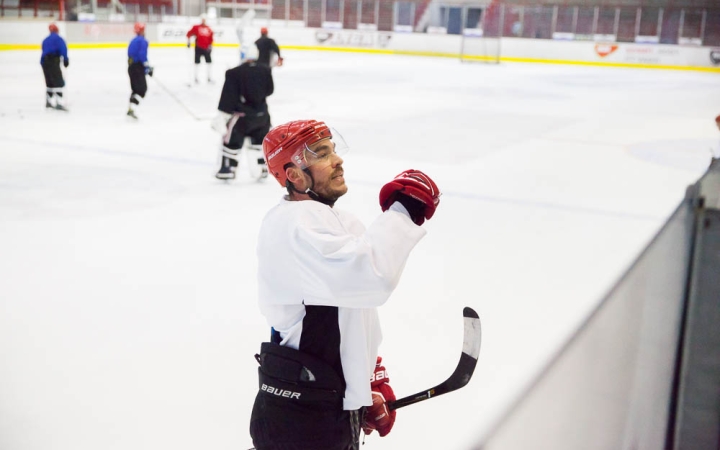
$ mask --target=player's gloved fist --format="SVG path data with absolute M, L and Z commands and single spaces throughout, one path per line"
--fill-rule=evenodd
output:
M 281 58 L 279 57 L 277 61 L 277 64 L 276 64 L 278 67 L 283 65 L 283 58 Z
M 408 211 L 414 223 L 421 225 L 432 217 L 439 203 L 440 192 L 436 184 L 429 176 L 418 170 L 411 169 L 403 172 L 398 175 L 390 182 L 384 185 L 381 190 L 379 196 L 380 205 L 383 211 L 389 209 L 392 204 L 397 201 L 401 203 Z
M 68 58 L 64 58 L 64 62 L 63 63 L 65 68 L 67 68 L 69 65 L 69 60 Z
M 373 430 L 377 430 L 381 437 L 386 436 L 391 430 L 394 424 L 396 416 L 396 411 L 389 409 L 388 403 L 396 400 L 395 394 L 389 384 L 389 379 L 385 367 L 381 365 L 382 358 L 378 356 L 375 370 L 371 378 L 371 384 L 373 405 L 366 408 L 363 430 L 367 436 L 371 434 Z
M 212 51 L 212 45 L 209 45 L 207 48 L 208 51 Z

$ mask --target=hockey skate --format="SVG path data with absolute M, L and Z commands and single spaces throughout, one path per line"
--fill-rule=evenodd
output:
M 135 113 L 132 109 L 129 109 L 127 113 L 127 117 L 128 115 L 129 117 L 137 120 L 138 118 Z
M 54 106 L 54 109 L 61 111 L 63 111 L 68 112 L 69 110 L 64 106 L 60 104 L 58 104 Z
M 51 105 L 50 101 L 46 100 L 46 104 L 45 107 L 48 108 L 54 108 L 52 104 Z
M 226 180 L 231 180 L 235 179 L 236 174 L 237 162 L 236 160 L 227 156 L 222 156 L 221 166 L 219 170 L 216 175 L 215 175 L 217 179 Z M 228 150 L 228 152 L 232 152 L 234 150 Z
M 219 179 L 224 180 L 230 180 L 235 179 L 235 172 L 234 168 L 227 165 L 223 165 L 215 176 Z

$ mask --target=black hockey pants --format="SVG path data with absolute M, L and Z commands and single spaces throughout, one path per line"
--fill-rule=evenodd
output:
M 137 95 L 143 99 L 147 91 L 147 83 L 146 78 L 145 67 L 143 63 L 138 63 L 136 62 L 129 65 L 128 70 L 130 81 L 132 93 Z M 131 102 L 132 100 L 132 94 L 131 96 Z
M 42 67 L 47 89 L 48 88 L 61 88 L 65 86 L 64 80 L 60 66 L 60 56 L 44 56 L 42 63 Z
M 232 129 L 229 138 L 225 144 L 225 146 L 231 149 L 241 149 L 245 136 L 250 137 L 253 145 L 261 145 L 271 126 L 270 117 L 267 111 L 256 112 L 248 109 L 246 113 L 245 117 L 241 117 L 237 120 Z
M 259 361 L 259 389 L 252 412 L 250 431 L 256 450 L 358 450 L 362 410 L 350 411 L 343 410 L 344 382 L 329 365 L 315 357 L 290 348 L 271 343 L 263 343 L 260 355 L 255 355 Z

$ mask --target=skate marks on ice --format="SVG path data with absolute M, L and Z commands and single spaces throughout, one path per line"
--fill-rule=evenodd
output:
M 643 160 L 666 167 L 677 168 L 694 172 L 698 172 L 703 170 L 708 167 L 713 155 L 713 149 L 719 145 L 719 142 L 708 139 L 685 139 L 679 140 L 669 140 L 647 141 L 634 143 L 628 146 L 628 151 L 631 155 Z
M 66 165 L 62 167 L 52 163 L 16 162 L 12 171 L 0 170 L 3 191 L 12 195 L 0 196 L 0 220 L 50 219 L 55 218 L 70 220 L 81 218 L 102 217 L 126 212 L 153 209 L 171 201 L 173 193 L 183 189 L 180 185 L 164 177 L 149 177 L 141 171 L 123 167 L 109 168 L 103 165 L 87 164 L 80 166 Z M 93 189 L 87 189 L 88 183 L 93 183 Z M 152 191 L 156 195 L 147 195 Z

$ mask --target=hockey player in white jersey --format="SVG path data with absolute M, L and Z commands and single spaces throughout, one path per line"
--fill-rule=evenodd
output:
M 390 411 L 386 404 L 395 398 L 378 352 L 382 338 L 377 308 L 386 302 L 397 285 L 411 251 L 426 233 L 420 225 L 432 217 L 439 203 L 440 193 L 435 183 L 425 174 L 416 170 L 405 171 L 384 186 L 380 193 L 381 215 L 367 228 L 354 216 L 333 206 L 347 191 L 342 154 L 348 149 L 341 136 L 324 123 L 313 120 L 299 120 L 275 127 L 264 137 L 263 148 L 269 171 L 288 192 L 267 214 L 262 223 L 257 246 L 260 309 L 271 328 L 271 341 L 263 343 L 259 355 L 259 389 L 252 412 L 250 430 L 256 450 L 358 450 L 361 428 L 367 434 L 377 430 L 382 437 L 389 433 L 395 421 L 395 411 Z
M 236 33 L 239 45 L 240 53 L 240 62 L 241 64 L 247 60 L 246 55 L 248 51 L 248 47 L 246 41 L 245 43 L 244 34 L 245 30 L 251 23 L 256 14 L 254 9 L 248 9 L 239 20 L 236 26 Z M 254 45 L 253 43 L 250 44 Z

